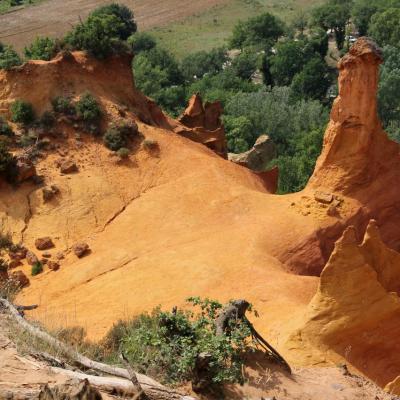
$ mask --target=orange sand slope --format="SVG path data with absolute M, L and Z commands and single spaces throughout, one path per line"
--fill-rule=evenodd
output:
M 78 95 L 87 88 L 98 97 L 105 112 L 105 121 L 114 120 L 123 109 L 127 116 L 137 121 L 144 137 L 157 140 L 161 149 L 156 157 L 140 148 L 128 163 L 118 165 L 101 144 L 88 137 L 77 143 L 72 127 L 61 124 L 60 128 L 68 139 L 59 139 L 59 154 L 49 153 L 37 166 L 38 172 L 44 176 L 48 185 L 55 184 L 62 190 L 59 197 L 44 204 L 39 187 L 26 183 L 15 192 L 4 184 L 0 193 L 0 215 L 3 226 L 32 250 L 35 238 L 51 235 L 58 250 L 67 251 L 68 255 L 57 272 L 48 271 L 34 278 L 18 299 L 22 303 L 38 303 L 40 307 L 35 315 L 47 324 L 84 325 L 91 338 L 100 338 L 115 321 L 162 304 L 165 308 L 182 304 L 188 295 L 216 297 L 221 300 L 243 297 L 254 303 L 261 316 L 254 324 L 294 363 L 303 364 L 334 360 L 324 349 L 326 340 L 316 340 L 315 346 L 321 349 L 321 356 L 304 357 L 300 346 L 290 335 L 308 325 L 307 306 L 317 290 L 319 275 L 330 257 L 335 243 L 350 224 L 354 226 L 354 235 L 361 238 L 370 219 L 376 219 L 384 244 L 397 251 L 400 247 L 400 189 L 399 146 L 387 138 L 376 115 L 376 94 L 380 53 L 373 43 L 364 38 L 359 40 L 340 64 L 339 95 L 335 102 L 322 153 L 315 172 L 307 188 L 300 193 L 280 197 L 269 193 L 260 177 L 248 170 L 221 158 L 205 147 L 177 135 L 181 124 L 166 117 L 155 104 L 135 90 L 126 60 L 114 59 L 102 65 L 78 53 L 47 63 L 29 63 L 11 72 L 0 72 L 0 110 L 7 110 L 11 100 L 19 97 L 32 102 L 40 113 L 50 107 L 50 98 L 60 94 Z M 61 175 L 53 164 L 60 154 L 73 158 L 79 166 L 79 174 Z M 88 242 L 93 252 L 79 261 L 69 250 L 78 239 Z M 354 364 L 385 385 L 400 372 L 391 371 L 383 377 L 362 368 L 354 357 Z M 345 358 L 347 353 L 332 345 L 333 350 Z M 336 320 L 327 307 L 326 321 Z M 116 74 L 110 74 L 111 68 L 118 69 Z M 343 284 L 340 277 L 336 286 Z

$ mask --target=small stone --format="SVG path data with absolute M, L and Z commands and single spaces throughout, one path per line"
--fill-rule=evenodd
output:
M 65 258 L 64 253 L 62 252 L 57 252 L 55 256 L 55 257 L 57 260 L 61 260 Z
M 70 174 L 78 172 L 78 168 L 75 162 L 74 162 L 70 160 L 65 160 L 67 161 L 63 161 L 60 165 L 60 172 L 64 174 Z
M 29 265 L 32 265 L 38 262 L 39 260 L 37 256 L 32 252 L 27 250 L 26 259 Z
M 51 258 L 52 256 L 52 254 L 48 252 L 44 252 L 42 255 L 42 257 L 47 258 Z
M 82 258 L 89 250 L 89 246 L 87 243 L 83 242 L 78 242 L 80 243 L 76 243 L 72 248 L 72 249 L 74 253 L 78 258 Z
M 29 280 L 26 276 L 22 271 L 15 271 L 17 272 L 13 272 L 10 276 L 10 279 L 18 284 L 19 287 L 22 288 L 29 285 Z
M 320 191 L 316 191 L 314 195 L 315 200 L 320 203 L 325 204 L 330 204 L 333 202 L 334 198 L 332 194 L 326 193 Z
M 58 262 L 49 260 L 47 263 L 48 268 L 53 271 L 55 271 L 59 270 L 60 266 L 60 264 Z
M 35 247 L 39 250 L 46 250 L 54 247 L 54 243 L 53 243 L 51 238 L 49 237 L 42 237 L 44 238 L 39 238 L 35 240 Z
M 58 187 L 55 185 L 51 185 L 50 187 L 46 187 L 42 189 L 42 194 L 44 202 L 47 202 L 54 198 L 60 191 Z
M 48 264 L 48 262 L 49 260 L 45 258 L 41 258 L 40 261 L 41 264 L 44 265 Z
M 17 182 L 21 183 L 22 182 L 27 180 L 35 176 L 36 174 L 36 169 L 32 162 L 27 158 L 26 157 L 22 157 L 17 159 L 16 168 L 18 173 L 17 178 Z
M 11 260 L 8 265 L 9 270 L 10 269 L 14 269 L 23 265 L 21 261 L 16 259 L 17 260 Z

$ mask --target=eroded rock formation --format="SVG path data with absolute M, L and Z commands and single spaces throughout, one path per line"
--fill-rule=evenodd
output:
M 199 94 L 194 94 L 189 101 L 188 106 L 182 115 L 178 119 L 185 127 L 192 128 L 192 130 L 180 129 L 176 130 L 177 133 L 194 141 L 205 145 L 226 159 L 227 156 L 227 146 L 224 127 L 221 121 L 221 116 L 223 112 L 222 106 L 220 102 L 206 102 L 203 106 L 203 100 Z
M 400 330 L 400 254 L 388 248 L 382 241 L 376 221 L 370 221 L 363 240 L 360 245 L 354 227 L 348 227 L 338 242 L 327 264 L 322 272 L 318 289 L 303 318 L 302 326 L 292 335 L 288 345 L 293 349 L 304 351 L 304 357 L 310 360 L 314 355 L 315 359 L 333 360 L 339 356 L 383 387 L 396 378 L 400 372 L 399 340 Z

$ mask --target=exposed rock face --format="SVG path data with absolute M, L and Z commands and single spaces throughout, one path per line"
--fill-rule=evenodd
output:
M 246 152 L 238 154 L 229 153 L 228 158 L 229 160 L 246 167 L 257 172 L 261 172 L 266 171 L 271 160 L 273 160 L 276 156 L 276 147 L 275 145 L 268 135 L 261 135 L 254 144 L 253 148 Z
M 17 182 L 21 183 L 35 176 L 36 174 L 36 169 L 32 162 L 27 158 L 25 157 L 18 157 L 17 160 L 17 169 L 18 173 Z
M 302 327 L 292 336 L 289 346 L 299 349 L 306 347 L 308 355 L 315 353 L 315 348 L 322 352 L 334 352 L 382 386 L 386 385 L 398 376 L 400 371 L 400 347 L 398 339 L 400 332 L 400 254 L 386 247 L 382 241 L 375 221 L 371 221 L 366 231 L 363 242 L 359 245 L 354 227 L 348 228 L 336 244 L 335 249 L 322 273 L 318 290 L 308 307 Z
M 179 129 L 176 130 L 177 133 L 190 139 L 196 142 L 202 143 L 217 153 L 225 158 L 227 157 L 227 146 L 224 127 L 223 126 L 220 118 L 223 112 L 222 106 L 220 102 L 208 103 L 207 101 L 203 107 L 203 100 L 199 94 L 194 94 L 189 101 L 188 106 L 184 112 L 179 118 L 178 121 L 185 126 L 192 129 L 191 130 Z

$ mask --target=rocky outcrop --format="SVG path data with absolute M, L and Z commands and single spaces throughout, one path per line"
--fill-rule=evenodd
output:
M 17 159 L 17 165 L 16 163 L 17 171 L 17 183 L 21 183 L 36 176 L 36 169 L 32 162 L 27 157 L 23 156 L 18 156 Z
M 202 143 L 226 159 L 227 156 L 227 146 L 224 127 L 220 119 L 223 112 L 221 103 L 217 101 L 212 103 L 206 102 L 203 107 L 203 100 L 199 94 L 194 94 L 189 101 L 188 106 L 184 112 L 178 119 L 180 123 L 191 130 L 179 128 L 175 132 L 196 142 Z
M 268 164 L 277 156 L 276 150 L 276 146 L 268 135 L 261 135 L 254 144 L 253 148 L 246 152 L 238 154 L 230 153 L 228 155 L 229 160 L 238 164 L 246 167 L 257 172 L 262 172 L 268 170 Z
M 304 316 L 302 325 L 291 338 L 289 346 L 298 350 L 303 349 L 308 355 L 316 353 L 315 348 L 323 354 L 321 358 L 326 359 L 326 354 L 333 353 L 328 358 L 333 359 L 341 357 L 383 387 L 396 378 L 400 371 L 399 338 L 400 332 L 400 254 L 388 248 L 382 241 L 376 221 L 370 221 L 363 240 L 360 245 L 354 227 L 349 227 L 338 242 L 327 264 L 322 272 L 318 289 Z

